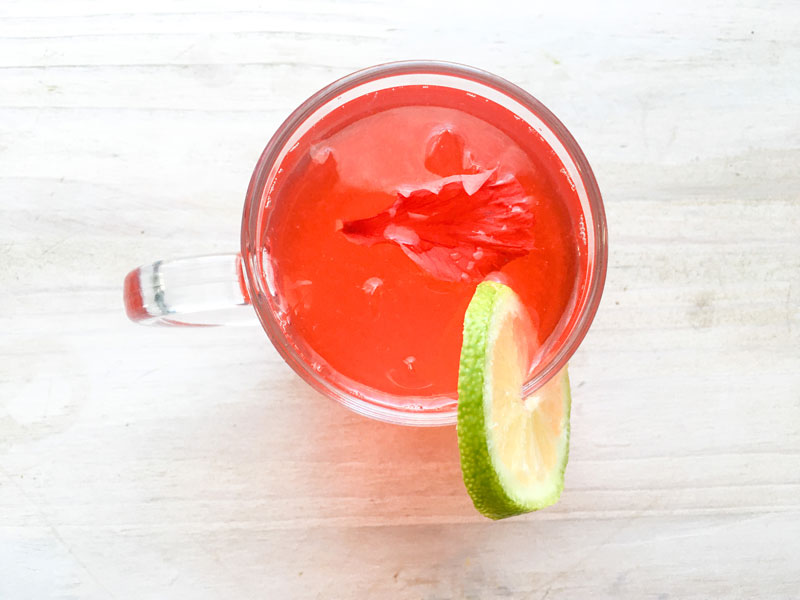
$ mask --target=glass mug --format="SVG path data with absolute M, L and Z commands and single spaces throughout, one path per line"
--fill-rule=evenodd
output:
M 579 252 L 580 268 L 576 288 L 554 332 L 547 339 L 522 391 L 524 395 L 534 392 L 564 368 L 586 334 L 598 307 L 606 275 L 607 255 L 607 229 L 602 200 L 595 177 L 581 149 L 562 123 L 541 103 L 522 89 L 492 74 L 463 65 L 428 61 L 406 61 L 375 66 L 350 74 L 317 92 L 296 109 L 276 131 L 258 160 L 247 190 L 242 221 L 240 253 L 161 261 L 130 271 L 124 282 L 124 305 L 129 318 L 137 323 L 178 326 L 253 324 L 259 322 L 282 357 L 304 381 L 326 396 L 363 415 L 391 423 L 422 426 L 454 424 L 456 417 L 455 397 L 444 405 L 426 405 L 425 399 L 399 398 L 370 388 L 366 391 L 322 375 L 318 363 L 301 354 L 282 321 L 278 291 L 270 277 L 264 241 L 270 239 L 270 216 L 276 208 L 270 201 L 285 157 L 314 126 L 337 109 L 367 95 L 404 86 L 437 86 L 461 91 L 505 108 L 543 139 L 560 162 L 579 201 L 579 227 L 585 250 Z

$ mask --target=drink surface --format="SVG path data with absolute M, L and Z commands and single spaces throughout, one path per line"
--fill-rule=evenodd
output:
M 400 193 L 427 188 L 435 190 L 444 178 L 465 174 L 519 182 L 531 220 L 524 221 L 527 249 L 499 260 L 497 271 L 489 275 L 510 285 L 519 295 L 538 330 L 537 348 L 545 345 L 571 310 L 585 266 L 581 259 L 585 245 L 578 234 L 581 215 L 578 197 L 561 163 L 542 137 L 508 110 L 488 100 L 460 90 L 434 86 L 407 86 L 371 93 L 337 108 L 310 129 L 283 159 L 269 197 L 271 207 L 262 242 L 267 262 L 266 276 L 276 294 L 275 308 L 290 344 L 320 375 L 357 395 L 379 403 L 412 410 L 451 408 L 455 401 L 464 312 L 480 279 L 471 272 L 455 278 L 418 264 L 400 244 L 381 239 L 362 243 L 346 233 L 351 222 L 390 213 Z M 470 213 L 455 220 L 445 239 L 474 231 Z M 484 251 L 474 246 L 472 256 L 480 258 Z

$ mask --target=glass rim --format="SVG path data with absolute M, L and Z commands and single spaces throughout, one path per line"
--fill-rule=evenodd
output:
M 574 164 L 584 186 L 591 215 L 594 250 L 587 258 L 587 273 L 585 301 L 572 309 L 576 317 L 563 342 L 557 347 L 545 367 L 536 369 L 523 388 L 524 396 L 534 392 L 559 372 L 573 355 L 586 335 L 598 309 L 605 281 L 608 257 L 606 219 L 601 194 L 593 172 L 580 146 L 559 119 L 535 97 L 518 86 L 496 75 L 470 66 L 445 61 L 412 60 L 380 64 L 354 72 L 337 80 L 314 93 L 291 113 L 269 140 L 256 165 L 248 187 L 241 225 L 241 248 L 246 284 L 259 320 L 272 343 L 282 357 L 300 377 L 318 391 L 334 399 L 359 414 L 390 423 L 423 426 L 447 425 L 455 423 L 456 410 L 405 410 L 371 402 L 325 380 L 302 359 L 288 341 L 268 300 L 257 284 L 257 260 L 260 207 L 269 174 L 290 137 L 315 111 L 346 91 L 368 82 L 396 75 L 443 75 L 468 80 L 492 88 L 524 106 L 545 124 L 566 150 Z

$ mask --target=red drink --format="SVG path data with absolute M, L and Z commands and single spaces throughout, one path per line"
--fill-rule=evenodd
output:
M 530 336 L 532 363 L 522 394 L 531 394 L 561 372 L 589 329 L 601 298 L 607 263 L 606 223 L 599 189 L 583 152 L 564 126 L 535 98 L 503 79 L 467 66 L 431 61 L 409 61 L 379 65 L 350 74 L 314 94 L 288 117 L 271 138 L 254 169 L 244 204 L 240 252 L 156 262 L 134 270 L 125 278 L 125 307 L 132 321 L 173 326 L 216 325 L 253 322 L 254 313 L 282 357 L 312 387 L 360 414 L 394 423 L 413 425 L 454 424 L 463 315 L 478 283 L 489 277 L 509 284 L 521 298 L 538 333 Z
M 264 201 L 272 207 L 262 234 L 262 263 L 281 329 L 298 356 L 326 380 L 354 396 L 403 410 L 451 410 L 455 403 L 463 314 L 483 273 L 479 271 L 485 250 L 472 240 L 450 253 L 464 272 L 460 277 L 420 262 L 401 244 L 414 242 L 415 233 L 400 225 L 400 240 L 358 240 L 353 220 L 388 219 L 399 193 L 435 187 L 459 174 L 516 182 L 528 200 L 524 210 L 530 221 L 512 221 L 518 227 L 524 226 L 525 250 L 499 257 L 493 277 L 500 278 L 518 293 L 538 327 L 539 361 L 547 359 L 554 345 L 548 342 L 562 334 L 582 292 L 587 270 L 585 230 L 580 200 L 566 169 L 551 147 L 528 123 L 497 103 L 465 91 L 447 87 L 408 85 L 372 92 L 341 105 L 313 125 L 282 158 Z M 446 239 L 476 234 L 472 212 L 449 224 Z M 523 212 L 509 205 L 507 213 Z

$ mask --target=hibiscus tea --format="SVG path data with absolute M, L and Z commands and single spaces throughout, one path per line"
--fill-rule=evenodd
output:
M 454 409 L 464 313 L 478 283 L 486 277 L 502 280 L 518 292 L 538 330 L 534 351 L 537 361 L 545 360 L 573 312 L 586 278 L 586 235 L 579 196 L 561 160 L 541 135 L 511 111 L 489 99 L 459 89 L 433 85 L 406 85 L 369 93 L 346 102 L 311 126 L 283 157 L 263 201 L 271 206 L 263 231 L 261 264 L 282 331 L 299 357 L 328 382 L 372 403 L 403 411 Z

